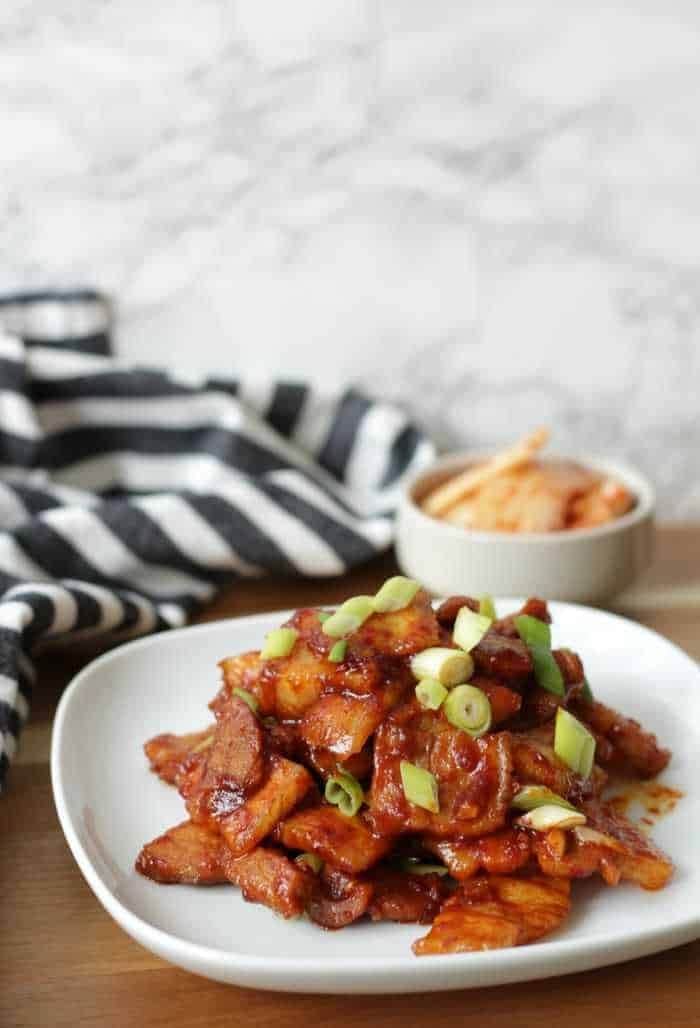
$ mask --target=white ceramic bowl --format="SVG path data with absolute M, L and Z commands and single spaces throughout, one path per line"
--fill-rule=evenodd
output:
M 466 453 L 443 458 L 409 484 L 399 507 L 397 530 L 397 558 L 404 572 L 438 595 L 458 594 L 539 595 L 545 598 L 584 602 L 601 602 L 624 590 L 652 561 L 655 494 L 650 482 L 636 471 L 617 462 L 588 457 L 575 457 L 576 462 L 606 474 L 626 485 L 636 495 L 636 506 L 628 513 L 605 525 L 592 528 L 550 533 L 512 533 L 472 531 L 426 515 L 418 504 L 428 492 L 472 463 L 485 458 L 483 454 Z

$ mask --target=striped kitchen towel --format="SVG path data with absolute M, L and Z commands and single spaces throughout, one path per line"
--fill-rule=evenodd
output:
M 220 377 L 193 382 L 175 374 L 122 363 L 110 355 L 110 305 L 102 295 L 91 291 L 15 295 L 0 300 L 0 787 L 28 713 L 34 672 L 31 659 L 37 646 L 51 640 L 94 636 L 106 644 L 183 623 L 225 583 L 269 573 L 335 576 L 390 546 L 393 533 L 393 511 L 406 478 L 433 458 L 433 447 L 398 409 L 349 390 L 331 402 L 304 385 L 278 382 L 255 388 Z

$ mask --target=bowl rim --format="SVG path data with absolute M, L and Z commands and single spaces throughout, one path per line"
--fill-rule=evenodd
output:
M 654 515 L 656 503 L 656 494 L 651 481 L 635 468 L 619 460 L 587 454 L 568 454 L 553 452 L 543 459 L 571 461 L 593 470 L 601 471 L 621 481 L 634 493 L 637 503 L 629 512 L 605 524 L 591 527 L 545 532 L 509 532 L 489 530 L 477 530 L 461 527 L 425 513 L 416 501 L 415 492 L 424 480 L 440 471 L 458 470 L 473 461 L 486 459 L 494 454 L 481 450 L 469 450 L 445 454 L 417 472 L 407 484 L 402 497 L 401 509 L 410 511 L 411 515 L 428 530 L 443 532 L 455 538 L 515 545 L 521 543 L 534 542 L 550 545 L 573 544 L 579 541 L 591 540 L 621 533 Z

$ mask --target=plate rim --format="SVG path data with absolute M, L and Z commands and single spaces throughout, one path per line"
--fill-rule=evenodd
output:
M 230 625 L 263 625 L 291 614 L 292 610 L 276 610 L 215 620 L 159 632 L 120 644 L 93 659 L 73 677 L 59 700 L 52 728 L 50 770 L 53 797 L 61 829 L 83 877 L 107 913 L 135 940 L 166 960 L 206 976 L 224 975 L 224 980 L 246 985 L 246 976 L 256 978 L 251 987 L 298 992 L 348 992 L 355 976 L 376 978 L 380 986 L 367 992 L 430 991 L 481 986 L 493 971 L 498 981 L 525 981 L 588 970 L 637 958 L 687 943 L 700 937 L 700 911 L 660 928 L 652 926 L 630 935 L 630 931 L 597 933 L 585 939 L 561 938 L 506 949 L 434 956 L 421 963 L 409 950 L 404 954 L 374 959 L 370 956 L 329 956 L 320 963 L 315 958 L 240 953 L 192 941 L 151 924 L 119 899 L 103 880 L 87 852 L 74 825 L 61 766 L 63 737 L 72 708 L 104 665 L 127 658 L 136 650 L 169 645 L 170 640 L 187 635 L 225 632 Z M 700 687 L 700 667 L 680 646 L 649 627 L 613 612 L 567 601 L 550 601 L 551 608 L 581 610 L 647 633 L 682 659 Z M 521 597 L 497 597 L 496 602 L 510 606 L 523 602 Z M 394 984 L 384 988 L 379 981 L 384 976 L 394 977 Z M 408 989 L 411 978 L 420 979 L 416 989 Z M 267 979 L 264 985 L 259 984 L 261 971 Z M 437 978 L 435 982 L 425 982 L 425 976 Z M 470 974 L 474 980 L 459 981 Z M 316 985 L 304 984 L 312 978 Z

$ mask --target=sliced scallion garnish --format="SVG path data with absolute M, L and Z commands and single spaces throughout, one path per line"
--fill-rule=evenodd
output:
M 288 656 L 291 652 L 298 637 L 298 633 L 294 628 L 286 627 L 274 629 L 266 634 L 264 647 L 261 652 L 261 659 L 270 659 L 284 657 Z
M 420 588 L 420 584 L 414 580 L 401 576 L 396 576 L 387 580 L 378 591 L 374 597 L 374 611 L 384 613 L 403 609 L 411 603 Z
M 565 696 L 565 687 L 562 673 L 551 652 L 551 632 L 548 624 L 529 615 L 519 615 L 513 621 L 521 639 L 528 648 L 532 658 L 535 677 L 540 687 L 555 695 Z
M 443 705 L 444 714 L 452 725 L 476 738 L 486 733 L 491 726 L 492 714 L 489 699 L 483 691 L 473 686 L 464 684 L 458 686 L 450 692 Z
M 329 661 L 338 663 L 343 661 L 345 657 L 347 649 L 347 640 L 342 639 L 335 642 L 329 653 L 328 657 Z
M 320 857 L 313 853 L 306 852 L 300 854 L 295 858 L 295 862 L 299 865 L 308 867 L 314 874 L 319 874 L 325 864 Z
M 586 821 L 585 815 L 576 810 L 569 809 L 560 805 L 544 805 L 530 811 L 517 819 L 516 824 L 539 831 L 547 831 L 554 828 L 565 829 L 585 825 Z
M 493 598 L 490 594 L 486 594 L 479 598 L 479 614 L 489 618 L 492 620 L 496 620 L 497 614 Z
M 400 772 L 404 794 L 407 800 L 415 805 L 434 813 L 439 813 L 439 798 L 437 781 L 430 772 L 402 759 L 400 763 Z
M 462 650 L 443 647 L 431 647 L 414 655 L 411 660 L 411 668 L 415 677 L 420 681 L 425 678 L 431 678 L 435 679 L 448 688 L 467 681 L 473 673 L 474 667 L 472 658 Z
M 458 611 L 453 630 L 453 639 L 457 646 L 466 652 L 470 652 L 481 640 L 492 624 L 492 619 L 482 614 L 473 612 L 469 607 L 465 606 Z
M 406 857 L 400 859 L 397 863 L 398 868 L 405 872 L 413 874 L 422 875 L 436 874 L 442 876 L 446 875 L 450 872 L 444 865 L 432 863 L 423 862 L 416 858 Z
M 360 809 L 364 801 L 364 792 L 359 782 L 348 772 L 340 771 L 335 775 L 329 778 L 326 783 L 324 795 L 327 802 L 338 807 L 342 814 L 349 817 L 354 816 Z
M 322 625 L 322 630 L 329 638 L 341 638 L 357 630 L 371 615 L 374 611 L 373 598 L 368 596 L 355 596 L 344 602 Z
M 575 772 L 584 778 L 588 778 L 593 768 L 596 746 L 595 738 L 582 723 L 562 707 L 558 707 L 555 724 L 554 749 L 557 756 Z
M 511 805 L 517 809 L 525 811 L 530 811 L 542 806 L 550 805 L 561 806 L 571 810 L 576 810 L 568 801 L 543 785 L 526 785 L 512 798 Z
M 234 687 L 232 690 L 232 695 L 242 700 L 250 709 L 256 715 L 259 708 L 259 703 L 256 697 L 250 692 L 240 687 Z
M 431 678 L 425 678 L 418 683 L 415 690 L 416 697 L 421 706 L 427 709 L 436 710 L 440 707 L 448 695 L 448 691 L 437 679 Z

